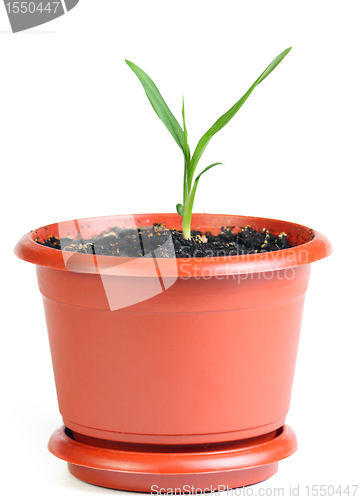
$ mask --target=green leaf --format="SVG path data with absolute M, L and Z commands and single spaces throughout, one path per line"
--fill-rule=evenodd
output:
M 183 216 L 183 208 L 182 204 L 177 204 L 176 207 L 177 213 L 181 216 Z
M 194 186 L 198 184 L 200 177 L 207 171 L 215 166 L 219 165 L 223 165 L 223 163 L 219 162 L 215 162 L 217 163 L 214 163 L 205 168 L 196 178 L 194 184 Z
M 188 135 L 186 126 L 185 121 L 185 113 L 184 96 L 182 99 L 182 111 L 183 123 L 184 135 L 185 157 L 188 164 L 190 161 L 190 152 L 188 142 Z
M 290 51 L 292 47 L 289 47 L 275 58 L 244 95 L 239 101 L 215 122 L 213 126 L 202 136 L 198 143 L 192 158 L 188 178 L 188 183 L 191 184 L 194 173 L 198 163 L 202 155 L 213 136 L 218 132 L 232 119 L 249 97 L 257 85 L 263 81 L 276 67 Z
M 184 96 L 182 99 L 182 113 L 184 133 L 184 143 L 185 149 L 184 156 L 184 160 L 183 195 L 183 203 L 185 206 L 187 196 L 190 188 L 191 187 L 188 183 L 188 172 L 190 164 L 190 152 L 188 144 L 188 140 L 187 137 L 188 137 L 186 125 L 185 120 L 185 111 Z
M 156 86 L 149 76 L 142 70 L 132 62 L 125 60 L 125 61 L 139 79 L 152 106 L 158 116 L 162 121 L 175 140 L 178 145 L 185 154 L 185 149 L 184 132 L 165 102 Z
M 277 66 L 284 58 L 290 51 L 293 47 L 289 47 L 276 57 L 270 64 L 258 79 L 257 84 L 261 83 Z

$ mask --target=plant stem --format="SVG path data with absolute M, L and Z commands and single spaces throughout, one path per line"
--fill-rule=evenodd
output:
M 193 185 L 191 189 L 188 189 L 188 195 L 187 195 L 183 210 L 183 235 L 185 239 L 191 239 L 191 224 L 193 208 L 194 200 L 198 182 L 200 176 L 198 176 Z
M 188 176 L 187 167 L 187 160 L 185 156 L 184 159 L 184 170 L 183 189 L 183 211 L 186 203 L 186 199 L 188 194 L 188 187 L 187 174 Z
M 190 239 L 191 237 L 191 226 L 192 210 L 187 203 L 184 205 L 183 214 L 183 221 L 182 223 L 183 235 L 185 239 Z
M 190 239 L 191 235 L 191 227 L 192 203 L 189 207 L 189 193 L 190 191 L 188 183 L 188 173 L 187 162 L 185 158 L 184 173 L 184 178 L 183 201 L 183 218 L 182 223 L 183 235 L 185 239 Z
M 191 161 L 190 154 L 188 154 L 187 157 L 185 155 L 184 168 L 184 175 L 183 198 L 183 218 L 182 223 L 183 235 L 185 239 L 191 239 L 191 222 L 193 205 L 193 201 L 191 185 L 191 180 L 189 183 L 189 168 Z

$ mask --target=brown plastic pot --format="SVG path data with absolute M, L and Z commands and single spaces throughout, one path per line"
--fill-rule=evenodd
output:
M 284 221 L 240 216 L 194 214 L 192 228 L 217 233 L 224 226 L 266 228 L 275 232 L 285 231 L 297 246 L 284 250 L 269 253 L 211 258 L 161 259 L 156 257 L 156 252 L 139 259 L 70 253 L 42 246 L 34 241 L 53 234 L 58 237 L 80 233 L 83 239 L 116 225 L 131 227 L 163 222 L 169 227 L 179 227 L 182 219 L 173 213 L 85 219 L 47 226 L 25 235 L 14 249 L 18 257 L 36 264 L 39 287 L 43 297 L 60 412 L 65 426 L 54 433 L 49 444 L 50 451 L 68 462 L 70 471 L 84 481 L 104 486 L 137 491 L 152 491 L 154 484 L 161 488 L 210 488 L 245 486 L 265 479 L 276 473 L 278 461 L 296 451 L 296 439 L 292 430 L 284 424 L 290 401 L 305 294 L 308 285 L 311 263 L 331 254 L 331 245 L 323 235 L 306 227 Z

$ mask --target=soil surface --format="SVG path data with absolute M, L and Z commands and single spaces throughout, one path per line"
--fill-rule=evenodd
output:
M 49 247 L 66 251 L 99 255 L 106 255 L 128 257 L 142 257 L 154 253 L 156 257 L 174 257 L 179 258 L 223 256 L 270 252 L 285 249 L 293 246 L 285 233 L 275 234 L 265 229 L 257 231 L 249 226 L 235 230 L 230 227 L 223 227 L 219 235 L 212 235 L 209 231 L 204 234 L 199 231 L 192 231 L 191 240 L 184 239 L 182 232 L 175 229 L 169 230 L 162 224 L 155 224 L 151 227 L 143 227 L 136 229 L 126 229 L 116 226 L 87 240 L 83 240 L 80 236 L 76 239 L 69 236 L 60 240 L 51 234 L 45 241 L 36 240 L 39 244 Z

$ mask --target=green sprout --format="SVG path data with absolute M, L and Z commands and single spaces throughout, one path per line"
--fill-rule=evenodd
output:
M 246 101 L 257 85 L 263 81 L 276 67 L 290 51 L 292 47 L 289 47 L 277 56 L 269 65 L 244 95 L 226 113 L 221 116 L 201 138 L 198 143 L 193 154 L 191 155 L 188 143 L 187 130 L 185 123 L 185 116 L 184 97 L 182 103 L 182 113 L 183 129 L 168 107 L 154 83 L 146 73 L 133 63 L 125 59 L 125 61 L 139 79 L 152 106 L 158 116 L 171 134 L 182 151 L 184 156 L 183 204 L 176 204 L 177 213 L 183 218 L 182 227 L 184 238 L 190 239 L 191 235 L 191 222 L 194 200 L 199 180 L 204 173 L 213 167 L 222 163 L 219 162 L 213 163 L 204 169 L 193 181 L 195 172 L 201 157 L 213 136 L 223 128 L 234 116 Z

